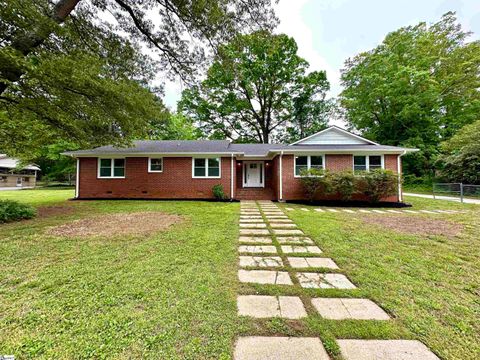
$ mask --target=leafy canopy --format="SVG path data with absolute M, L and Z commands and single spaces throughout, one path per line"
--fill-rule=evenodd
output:
M 200 84 L 184 91 L 179 106 L 180 110 L 199 124 L 208 136 L 216 138 L 229 138 L 239 141 L 254 141 L 268 143 L 272 136 L 285 137 L 287 128 L 295 128 L 289 132 L 293 137 L 304 136 L 326 126 L 326 112 L 328 107 L 324 97 L 329 85 L 324 71 L 314 72 L 306 74 L 308 63 L 297 55 L 297 45 L 293 38 L 283 35 L 274 35 L 267 31 L 259 31 L 246 35 L 240 35 L 224 46 L 220 47 L 214 62 L 208 71 L 206 79 Z
M 345 88 L 340 97 L 341 104 L 345 110 L 346 119 L 351 127 L 361 131 L 364 135 L 379 142 L 391 145 L 401 145 L 421 148 L 421 152 L 406 157 L 405 167 L 408 172 L 420 175 L 432 169 L 439 142 L 452 136 L 459 128 L 476 120 L 480 109 L 480 78 L 479 74 L 480 62 L 480 41 L 467 42 L 469 33 L 463 31 L 457 21 L 454 13 L 447 13 L 436 23 L 430 26 L 424 23 L 402 28 L 389 34 L 381 44 L 371 51 L 365 52 L 347 60 L 342 71 L 342 83 Z

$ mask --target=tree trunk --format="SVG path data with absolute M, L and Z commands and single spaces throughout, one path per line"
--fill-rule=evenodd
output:
M 34 31 L 14 38 L 12 42 L 9 46 L 25 57 L 44 42 L 53 31 L 51 27 L 42 25 Z M 49 16 L 52 20 L 59 24 L 63 23 L 81 0 L 59 0 Z M 2 65 L 0 68 L 1 77 L 11 82 L 15 82 L 19 80 L 25 71 L 22 67 L 16 66 L 10 66 Z M 9 84 L 2 82 L 0 85 L 0 96 L 8 88 Z

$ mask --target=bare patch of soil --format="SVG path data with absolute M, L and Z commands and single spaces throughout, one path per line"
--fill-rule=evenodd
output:
M 376 225 L 402 233 L 427 236 L 436 236 L 440 235 L 445 237 L 452 238 L 460 234 L 463 229 L 463 225 L 449 221 L 437 219 L 427 219 L 422 217 L 408 216 L 366 216 L 361 219 L 366 223 Z
M 135 213 L 128 213 L 100 215 L 94 217 L 77 220 L 67 223 L 63 225 L 51 228 L 47 232 L 47 234 L 65 237 L 83 237 L 96 236 L 109 237 L 121 235 L 145 235 L 167 229 L 168 227 L 183 220 L 180 216 L 161 213 L 162 212 L 139 212 Z
M 75 208 L 72 206 L 44 206 L 37 208 L 37 216 L 40 218 L 44 218 L 54 216 L 63 215 L 67 215 L 71 214 L 75 212 Z

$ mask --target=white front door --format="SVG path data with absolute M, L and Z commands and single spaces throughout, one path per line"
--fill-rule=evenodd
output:
M 243 178 L 244 187 L 264 187 L 264 175 L 263 162 L 244 161 L 244 166 L 244 180 Z
M 22 187 L 23 183 L 22 182 L 22 177 L 17 177 L 16 184 L 17 187 Z

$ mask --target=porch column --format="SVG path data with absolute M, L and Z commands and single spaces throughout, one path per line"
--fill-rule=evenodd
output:
M 81 159 L 77 158 L 76 171 L 76 176 L 75 193 L 75 198 L 78 198 L 79 196 L 79 190 L 80 172 L 80 160 Z

